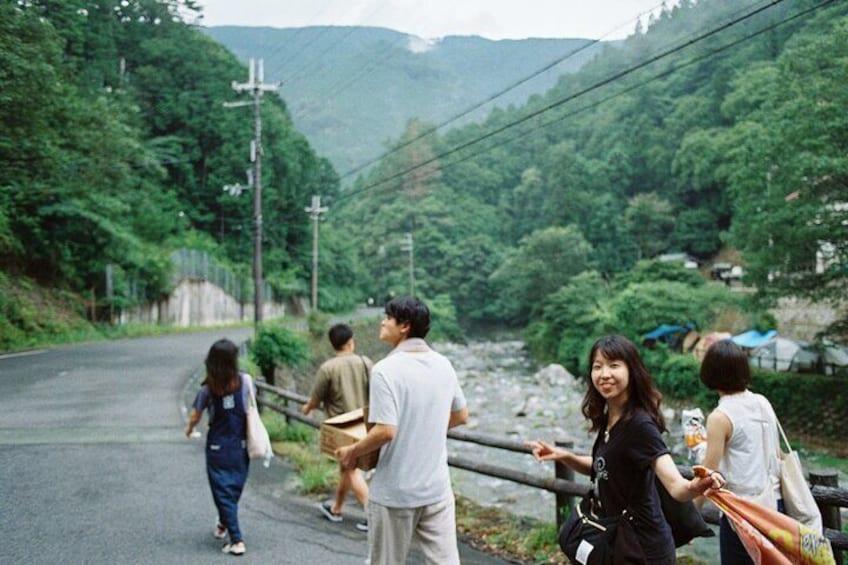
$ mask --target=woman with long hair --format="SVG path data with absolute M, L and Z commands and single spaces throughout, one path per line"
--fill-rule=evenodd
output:
M 192 412 L 185 430 L 186 437 L 190 437 L 204 410 L 209 410 L 209 427 L 206 444 L 206 462 L 208 478 L 214 502 L 218 511 L 218 520 L 213 534 L 216 539 L 230 539 L 221 551 L 235 555 L 244 555 L 245 547 L 238 520 L 238 504 L 248 475 L 249 459 L 246 447 L 246 415 L 250 391 L 238 368 L 238 347 L 230 340 L 222 339 L 212 344 L 205 361 L 206 377 L 195 399 Z
M 527 442 L 537 461 L 560 461 L 579 473 L 591 476 L 599 513 L 603 516 L 617 516 L 626 508 L 633 517 L 633 527 L 647 562 L 651 564 L 675 564 L 675 544 L 671 529 L 664 517 L 655 481 L 656 476 L 672 497 L 679 501 L 691 500 L 711 488 L 719 488 L 724 482 L 718 474 L 687 480 L 678 471 L 661 436 L 666 429 L 660 407 L 662 396 L 656 387 L 634 344 L 623 336 L 611 335 L 597 339 L 590 352 L 589 361 L 591 382 L 582 402 L 582 413 L 591 423 L 591 431 L 598 433 L 590 455 L 580 455 L 538 440 Z

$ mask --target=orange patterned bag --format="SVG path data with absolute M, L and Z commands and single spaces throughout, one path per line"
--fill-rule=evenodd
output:
M 733 526 L 740 540 L 756 565 L 770 565 L 774 564 L 787 565 L 834 565 L 835 561 L 830 543 L 822 534 L 811 529 L 792 518 L 775 510 L 745 499 L 729 491 L 723 489 L 708 491 L 706 495 L 726 516 Z M 707 476 L 712 472 L 701 466 L 694 466 L 693 471 L 696 476 Z

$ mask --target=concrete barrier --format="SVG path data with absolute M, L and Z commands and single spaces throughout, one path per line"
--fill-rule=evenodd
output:
M 118 317 L 120 324 L 131 323 L 143 323 L 172 325 L 180 327 L 197 326 L 202 327 L 244 321 L 252 321 L 254 317 L 254 303 L 240 303 L 232 296 L 216 285 L 206 280 L 182 279 L 167 299 L 123 310 Z M 286 316 L 286 305 L 279 303 L 265 301 L 263 305 L 263 320 Z

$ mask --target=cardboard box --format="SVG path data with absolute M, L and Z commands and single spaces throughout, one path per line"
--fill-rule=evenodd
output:
M 335 459 L 334 453 L 337 448 L 352 444 L 364 438 L 367 432 L 367 428 L 363 408 L 335 416 L 324 421 L 320 428 L 320 448 L 321 452 Z M 363 470 L 369 470 L 376 466 L 379 454 L 379 449 L 358 458 L 357 467 Z

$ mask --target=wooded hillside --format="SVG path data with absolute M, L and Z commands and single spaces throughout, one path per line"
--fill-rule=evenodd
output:
M 307 293 L 311 246 L 309 216 L 302 211 L 315 193 L 331 208 L 321 226 L 320 302 L 325 310 L 408 292 L 411 284 L 447 318 L 523 327 L 532 321 L 531 344 L 546 356 L 568 359 L 577 348 L 563 336 L 619 330 L 633 336 L 661 322 L 715 325 L 732 309 L 755 326 L 769 300 L 790 295 L 836 300 L 846 296 L 848 159 L 848 6 L 842 1 L 683 0 L 648 26 L 520 107 L 493 111 L 485 121 L 442 133 L 415 119 L 375 167 L 342 192 L 337 173 L 294 128 L 284 102 L 269 94 L 263 101 L 264 272 L 278 293 Z M 253 128 L 249 109 L 221 106 L 238 98 L 230 82 L 247 80 L 247 68 L 189 22 L 192 2 L 151 0 L 108 2 L 34 0 L 0 5 L 0 250 L 6 282 L 27 274 L 47 286 L 104 297 L 106 265 L 113 265 L 116 306 L 168 292 L 171 251 L 182 246 L 205 250 L 240 273 L 249 274 L 253 217 L 250 191 L 235 197 L 221 187 L 244 180 Z M 679 272 L 644 261 L 673 250 L 707 260 L 726 244 L 739 250 L 760 303 L 722 293 Z M 1 296 L 0 325 L 21 327 L 8 298 Z
M 383 28 L 317 26 L 292 29 L 221 26 L 203 30 L 243 60 L 259 56 L 264 57 L 267 80 L 282 81 L 281 95 L 285 100 L 296 125 L 310 140 L 313 146 L 333 163 L 339 173 L 343 175 L 384 152 L 387 141 L 398 136 L 410 119 L 416 118 L 441 123 L 488 99 L 545 67 L 550 68 L 457 120 L 452 127 L 483 119 L 495 107 L 523 104 L 531 95 L 545 92 L 555 84 L 560 75 L 577 70 L 601 50 L 601 43 L 584 39 L 537 39 L 493 41 L 479 37 L 448 37 L 437 40 L 429 40 Z
M 332 226 L 352 236 L 360 261 L 372 265 L 368 291 L 381 295 L 404 292 L 407 286 L 407 257 L 398 244 L 406 231 L 414 234 L 416 286 L 423 295 L 450 297 L 461 319 L 497 320 L 522 325 L 548 311 L 556 319 L 555 292 L 567 292 L 572 284 L 599 292 L 643 260 L 668 252 L 685 252 L 706 261 L 726 243 L 741 250 L 750 283 L 766 300 L 790 294 L 833 299 L 844 297 L 848 260 L 846 220 L 848 64 L 848 7 L 844 3 L 798 0 L 772 3 L 707 0 L 682 2 L 616 48 L 609 48 L 575 75 L 567 75 L 546 95 L 533 97 L 522 108 L 494 112 L 483 125 L 472 125 L 441 135 L 430 133 L 427 124 L 413 123 L 376 169 L 337 199 Z M 608 302 L 601 308 L 584 312 L 608 331 L 627 326 L 631 332 L 645 331 L 659 323 L 685 323 L 689 320 L 649 319 L 632 326 L 611 317 Z M 684 293 L 674 293 L 684 310 L 693 304 Z

